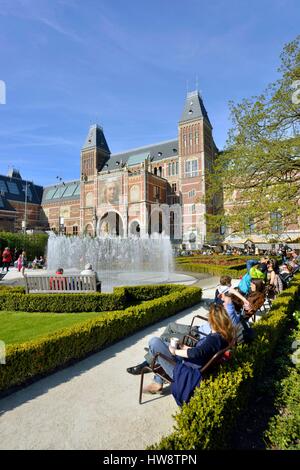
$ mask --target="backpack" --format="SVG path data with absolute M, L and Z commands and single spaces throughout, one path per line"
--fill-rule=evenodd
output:
M 260 279 L 265 280 L 265 274 L 257 268 L 256 267 L 252 267 L 249 272 L 251 278 L 254 279 Z
M 238 285 L 238 290 L 243 294 L 248 294 L 250 290 L 251 277 L 249 273 L 246 273 L 241 280 Z

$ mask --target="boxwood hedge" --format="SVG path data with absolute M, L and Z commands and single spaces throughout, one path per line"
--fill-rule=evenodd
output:
M 144 301 L 163 296 L 168 294 L 174 291 L 178 292 L 184 288 L 184 286 L 157 285 L 157 286 L 120 287 L 115 289 L 112 294 L 105 293 L 61 294 L 24 294 L 24 287 L 6 288 L 0 289 L 0 310 L 13 311 L 40 312 L 68 313 L 85 312 L 93 312 L 110 311 L 124 309 L 133 301 Z
M 272 358 L 272 354 L 282 336 L 286 331 L 290 316 L 299 297 L 300 289 L 300 275 L 298 275 L 287 290 L 280 294 L 274 302 L 271 309 L 254 327 L 256 331 L 256 340 L 250 345 L 240 345 L 234 353 L 231 361 L 218 368 L 217 374 L 202 380 L 200 387 L 197 387 L 189 404 L 185 404 L 175 416 L 176 423 L 173 432 L 158 443 L 149 448 L 154 449 L 177 450 L 202 449 L 221 449 L 226 448 L 230 433 L 242 409 L 246 407 L 250 395 L 254 388 L 255 383 L 259 381 Z
M 232 267 L 218 265 L 208 264 L 200 264 L 189 262 L 177 264 L 177 268 L 184 271 L 193 272 L 206 273 L 211 274 L 216 276 L 227 275 L 237 279 L 244 275 L 246 272 L 245 264 L 240 265 L 236 265 Z

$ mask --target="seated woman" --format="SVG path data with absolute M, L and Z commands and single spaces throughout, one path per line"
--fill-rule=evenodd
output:
M 268 262 L 267 275 L 267 282 L 268 280 L 267 293 L 269 298 L 275 298 L 283 289 L 283 285 L 282 280 L 281 280 L 279 275 L 275 273 L 275 263 L 272 259 Z
M 250 305 L 249 308 L 244 307 L 244 312 L 246 319 L 248 319 L 264 304 L 265 298 L 265 283 L 260 279 L 252 279 L 250 285 L 251 290 L 249 295 L 248 295 L 247 299 Z
M 235 329 L 226 311 L 223 306 L 215 304 L 211 304 L 209 311 L 208 319 L 212 333 L 198 341 L 195 347 L 189 347 L 182 344 L 180 349 L 175 349 L 171 346 L 168 347 L 160 338 L 154 337 L 149 342 L 149 350 L 153 356 L 159 352 L 176 361 L 176 366 L 170 363 L 162 358 L 158 357 L 158 362 L 171 379 L 173 377 L 175 369 L 178 364 L 183 363 L 189 367 L 198 369 L 204 366 L 216 353 L 229 345 L 235 338 Z M 143 388 L 143 392 L 152 394 L 160 392 L 163 387 L 163 379 L 155 374 L 154 382 Z

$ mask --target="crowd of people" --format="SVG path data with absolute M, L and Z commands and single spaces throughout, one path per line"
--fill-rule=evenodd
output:
M 42 256 L 38 257 L 36 256 L 33 261 L 29 261 L 27 256 L 26 251 L 22 250 L 22 251 L 15 249 L 13 252 L 9 247 L 5 247 L 3 252 L 0 247 L 0 267 L 3 274 L 9 272 L 9 268 L 13 266 L 17 268 L 19 272 L 21 272 L 24 277 L 25 269 L 30 268 L 36 269 L 45 267 L 46 259 Z
M 238 283 L 237 287 L 233 288 L 230 276 L 221 276 L 219 284 L 216 289 L 214 301 L 210 305 L 206 324 L 199 326 L 184 325 L 174 322 L 169 324 L 159 338 L 155 337 L 150 339 L 144 361 L 127 369 L 128 373 L 135 375 L 152 371 L 144 368 L 152 364 L 154 356 L 158 353 L 163 354 L 164 358 L 158 355 L 157 362 L 173 382 L 171 388 L 174 397 L 179 405 L 188 402 L 193 393 L 195 387 L 201 382 L 201 368 L 219 351 L 230 345 L 244 342 L 249 343 L 256 337 L 249 321 L 264 304 L 267 299 L 270 305 L 272 300 L 288 285 L 293 276 L 300 268 L 300 257 L 293 249 L 284 253 L 281 264 L 275 259 L 264 256 L 259 259 L 248 260 L 246 264 L 247 272 Z M 154 381 L 143 388 L 143 392 L 152 394 L 159 393 L 163 389 L 164 381 L 160 375 L 154 375 Z M 191 335 L 195 341 L 194 345 L 189 345 L 183 341 L 187 335 Z M 174 336 L 179 339 L 179 345 L 176 349 L 169 342 Z

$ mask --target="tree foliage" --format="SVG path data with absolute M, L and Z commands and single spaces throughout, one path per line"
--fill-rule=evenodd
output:
M 253 220 L 261 232 L 276 232 L 270 221 L 270 213 L 279 212 L 282 216 L 285 224 L 296 222 L 299 214 L 300 190 L 300 139 L 299 135 L 300 125 L 300 35 L 295 40 L 285 45 L 281 57 L 281 65 L 278 70 L 280 78 L 268 86 L 264 93 L 244 100 L 237 104 L 229 102 L 232 122 L 232 127 L 229 131 L 225 149 L 217 158 L 212 175 L 208 176 L 209 185 L 208 198 L 212 198 L 222 187 L 224 194 L 225 212 L 219 211 L 219 216 L 208 216 L 209 223 L 217 225 L 222 224 L 230 225 L 231 229 L 236 232 L 243 231 Z M 278 223 L 278 232 L 281 228 Z

